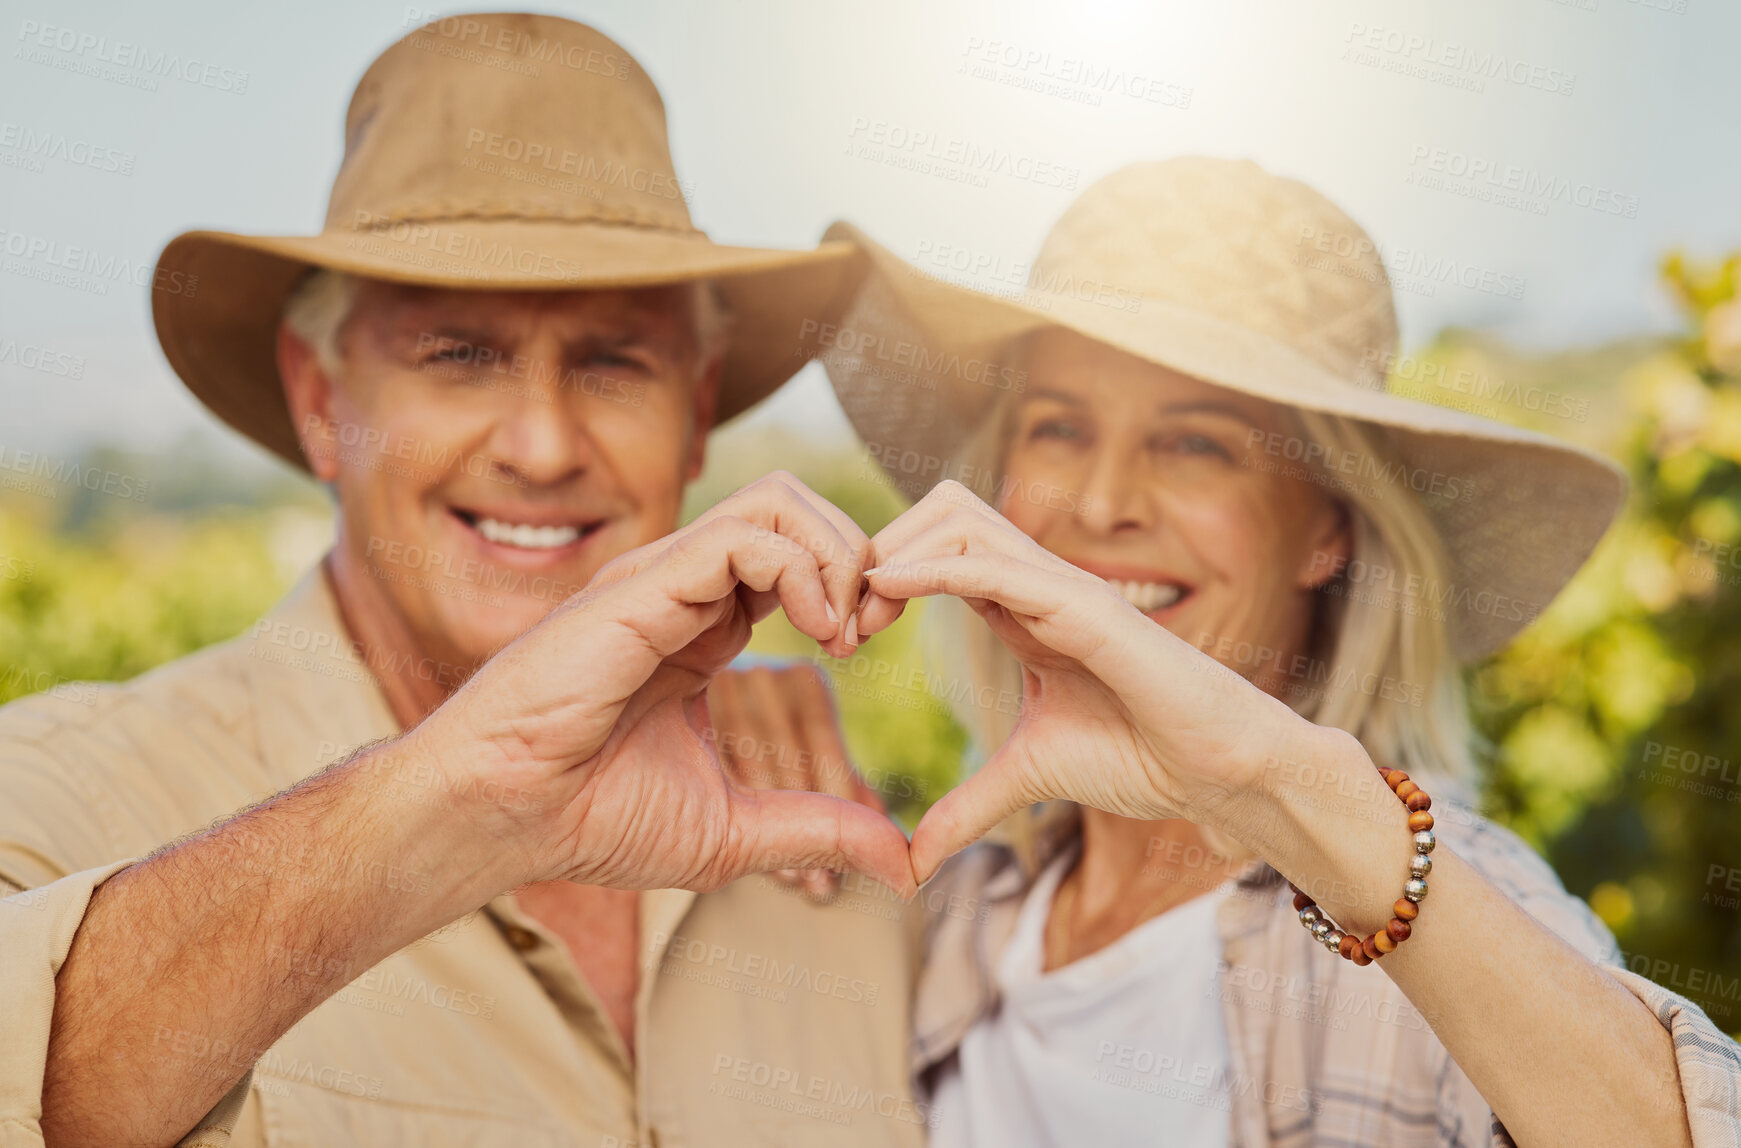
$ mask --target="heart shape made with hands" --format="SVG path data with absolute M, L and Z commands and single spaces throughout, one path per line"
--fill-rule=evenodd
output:
M 1141 614 L 1107 582 L 1049 553 L 960 484 L 946 481 L 864 544 L 859 597 L 824 650 L 849 649 L 894 623 L 912 599 L 943 594 L 963 599 L 988 625 L 1023 667 L 1023 708 L 1013 733 L 980 769 L 943 796 L 924 814 L 908 843 L 913 877 L 922 884 L 950 857 L 1015 812 L 1043 800 L 1064 799 L 1140 820 L 1179 817 L 1202 820 L 1230 794 L 1257 782 L 1263 754 L 1251 752 L 1303 723 L 1290 709 Z M 716 744 L 727 767 L 748 784 L 767 785 L 772 775 L 757 766 L 757 746 L 791 746 L 821 770 L 797 771 L 796 785 L 859 800 L 881 811 L 882 804 L 854 771 L 826 768 L 848 760 L 828 691 L 813 666 L 784 671 L 754 670 L 717 677 L 708 691 Z

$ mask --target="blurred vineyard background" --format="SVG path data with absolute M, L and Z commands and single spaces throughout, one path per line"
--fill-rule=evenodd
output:
M 1625 462 L 1635 486 L 1626 515 L 1576 581 L 1517 643 L 1469 675 L 1477 723 L 1492 745 L 1485 794 L 1486 810 L 1533 842 L 1616 933 L 1632 967 L 1694 998 L 1727 1030 L 1741 1033 L 1741 295 L 1736 294 L 1741 255 L 1714 266 L 1666 260 L 1662 280 L 1686 310 L 1685 334 L 1545 355 L 1520 353 L 1474 333 L 1449 331 L 1398 364 L 1393 389 L 1573 438 Z M 144 458 L 100 450 L 79 462 L 143 480 L 144 498 L 132 501 L 49 480 L 0 484 L 0 702 L 41 690 L 77 691 L 76 681 L 123 679 L 244 629 L 321 554 L 332 525 L 324 492 L 282 471 L 221 464 L 192 449 Z M 922 611 L 914 611 L 847 663 L 819 662 L 831 674 L 853 758 L 907 823 L 954 781 L 966 740 L 943 703 L 923 689 Z M 776 464 L 790 469 L 874 532 L 905 505 L 867 457 L 764 428 L 722 431 L 687 509 L 691 515 Z M 775 618 L 759 628 L 752 648 L 766 655 L 806 658 L 815 647 Z M 1439 382 L 1462 378 L 1517 384 L 1470 394 Z M 1548 405 L 1505 396 L 1556 395 Z

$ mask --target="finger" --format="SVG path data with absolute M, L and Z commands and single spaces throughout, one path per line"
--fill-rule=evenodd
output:
M 979 599 L 1001 606 L 1022 628 L 1045 647 L 1095 667 L 1090 661 L 1115 639 L 1148 621 L 1103 581 L 1078 571 L 1067 574 L 999 555 L 962 555 L 898 563 L 876 569 L 870 579 L 882 594 L 910 597 L 946 594 L 969 600 Z
M 1017 811 L 1047 798 L 1034 792 L 1017 770 L 995 756 L 960 785 L 946 793 L 924 814 L 914 832 L 909 848 L 914 878 L 921 885 L 930 880 L 947 859 L 974 842 Z
M 840 874 L 824 869 L 805 870 L 801 875 L 800 888 L 808 899 L 816 903 L 823 904 L 831 903 L 837 897 L 841 883 Z
M 820 668 L 794 669 L 788 676 L 790 715 L 795 725 L 794 738 L 801 751 L 808 751 L 812 763 L 809 788 L 834 796 L 869 804 L 880 813 L 885 811 L 880 799 L 864 800 L 870 791 L 855 767 L 846 746 L 832 693 Z
M 958 598 L 989 600 L 1024 615 L 1050 616 L 1067 605 L 1071 593 L 1080 587 L 1076 581 L 1034 568 L 1021 560 L 999 555 L 972 555 L 957 553 L 936 554 L 904 553 L 869 572 L 870 582 L 880 595 L 910 599 L 945 594 Z
M 745 697 L 742 731 L 748 735 L 746 750 L 758 762 L 757 785 L 763 788 L 813 788 L 802 764 L 801 751 L 805 748 L 788 698 L 784 697 L 777 683 L 787 676 L 758 665 L 742 675 Z
M 1091 577 L 1046 551 L 1025 534 L 985 504 L 964 505 L 961 499 L 941 498 L 932 503 L 929 497 L 898 520 L 901 531 L 884 530 L 873 542 L 875 566 L 912 561 L 916 557 L 985 553 L 1007 554 L 1036 566 Z M 860 616 L 859 629 L 861 637 L 876 633 L 892 624 L 904 610 L 905 600 L 878 593 L 875 583 Z
M 857 616 L 856 635 L 861 642 L 871 636 L 888 628 L 903 614 L 907 605 L 907 599 L 890 599 L 871 590 L 865 594 Z
M 788 472 L 774 472 L 730 495 L 703 514 L 687 530 L 720 517 L 738 517 L 794 541 L 808 549 L 816 559 L 825 584 L 828 603 L 836 618 L 834 641 L 824 643 L 836 657 L 850 652 L 844 639 L 848 614 L 855 608 L 862 583 L 860 574 L 869 551 L 869 540 L 853 520 Z
M 954 514 L 964 511 L 979 515 L 997 516 L 994 510 L 964 485 L 953 480 L 947 480 L 938 484 L 920 500 L 877 533 L 870 541 L 870 560 L 873 565 L 881 562 L 912 539 Z
M 734 822 L 743 825 L 743 838 L 733 862 L 732 877 L 796 865 L 837 871 L 850 870 L 866 874 L 906 898 L 916 893 L 905 836 L 892 822 L 859 804 L 820 794 L 787 790 L 735 791 L 732 797 Z
M 695 536 L 697 546 L 714 546 L 727 556 L 729 574 L 746 592 L 747 599 L 771 594 L 795 628 L 822 643 L 834 637 L 838 629 L 837 618 L 832 616 L 819 563 L 813 552 L 799 541 L 743 519 L 721 517 Z M 709 561 L 713 555 L 704 553 L 703 561 Z
M 839 507 L 795 477 L 785 472 L 776 472 L 796 493 L 833 524 L 842 536 L 861 558 L 868 553 L 869 537 L 854 519 Z
M 831 903 L 837 895 L 840 887 L 840 875 L 826 870 L 809 870 L 781 869 L 768 874 L 781 886 L 799 893 L 814 903 L 823 904 Z
M 834 527 L 841 541 L 850 549 L 852 563 L 838 562 L 832 555 L 821 563 L 829 593 L 829 601 L 840 619 L 840 635 L 843 646 L 855 646 L 858 642 L 847 640 L 850 615 L 857 603 L 863 587 L 861 572 L 867 562 L 870 550 L 869 538 L 858 524 L 845 512 L 788 472 L 780 471 L 767 476 L 768 480 L 784 484 L 816 513 Z
M 837 627 L 826 611 L 824 591 L 814 557 L 796 543 L 735 518 L 721 516 L 673 544 L 640 573 L 607 589 L 588 609 L 601 610 L 635 634 L 660 658 L 671 656 L 720 620 L 722 605 L 730 609 L 741 586 L 756 592 L 772 592 L 795 628 L 819 641 L 831 637 Z
M 738 732 L 742 703 L 739 687 L 739 674 L 727 671 L 714 678 L 709 684 L 706 693 L 706 705 L 711 743 L 726 774 L 745 785 L 752 784 L 745 775 L 745 764 L 739 756 L 739 741 Z
M 644 569 L 667 550 L 682 535 L 679 531 L 621 554 L 600 568 L 587 585 L 587 589 L 602 589 L 616 584 Z
M 860 548 L 869 541 L 862 528 L 845 512 L 809 487 L 801 480 L 788 471 L 775 471 L 735 491 L 696 518 L 696 524 L 721 514 L 752 518 L 769 504 L 767 500 L 771 492 L 778 499 L 790 495 L 796 496 L 829 521 L 854 548 Z

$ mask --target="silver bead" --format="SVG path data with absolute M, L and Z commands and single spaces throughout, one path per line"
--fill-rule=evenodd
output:
M 1432 861 L 1427 855 L 1418 853 L 1410 859 L 1410 871 L 1412 876 L 1416 878 L 1426 878 L 1432 870 Z
M 1318 907 L 1311 904 L 1299 912 L 1299 918 L 1302 924 L 1309 929 L 1321 920 L 1322 915 Z
M 1404 889 L 1404 897 L 1412 902 L 1418 903 L 1427 895 L 1428 889 L 1427 883 L 1419 878 L 1414 878 L 1406 882 Z
M 1328 921 L 1320 920 L 1311 927 L 1311 934 L 1319 941 L 1323 941 L 1334 931 L 1334 927 Z
M 1322 939 L 1326 949 L 1333 953 L 1339 953 L 1340 946 L 1346 934 L 1341 929 L 1335 929 Z
M 1416 851 L 1421 854 L 1430 854 L 1435 849 L 1436 841 L 1434 833 L 1430 830 L 1416 831 L 1413 838 Z

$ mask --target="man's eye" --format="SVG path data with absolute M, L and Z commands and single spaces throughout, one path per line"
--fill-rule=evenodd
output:
M 422 354 L 415 359 L 418 365 L 433 364 L 449 364 L 472 365 L 480 360 L 480 348 L 473 344 L 461 343 L 449 345 L 438 345 L 433 349 Z M 482 352 L 486 357 L 489 352 Z
M 600 351 L 588 355 L 587 364 L 593 368 L 623 372 L 637 372 L 646 369 L 645 363 L 638 357 L 628 353 Z

